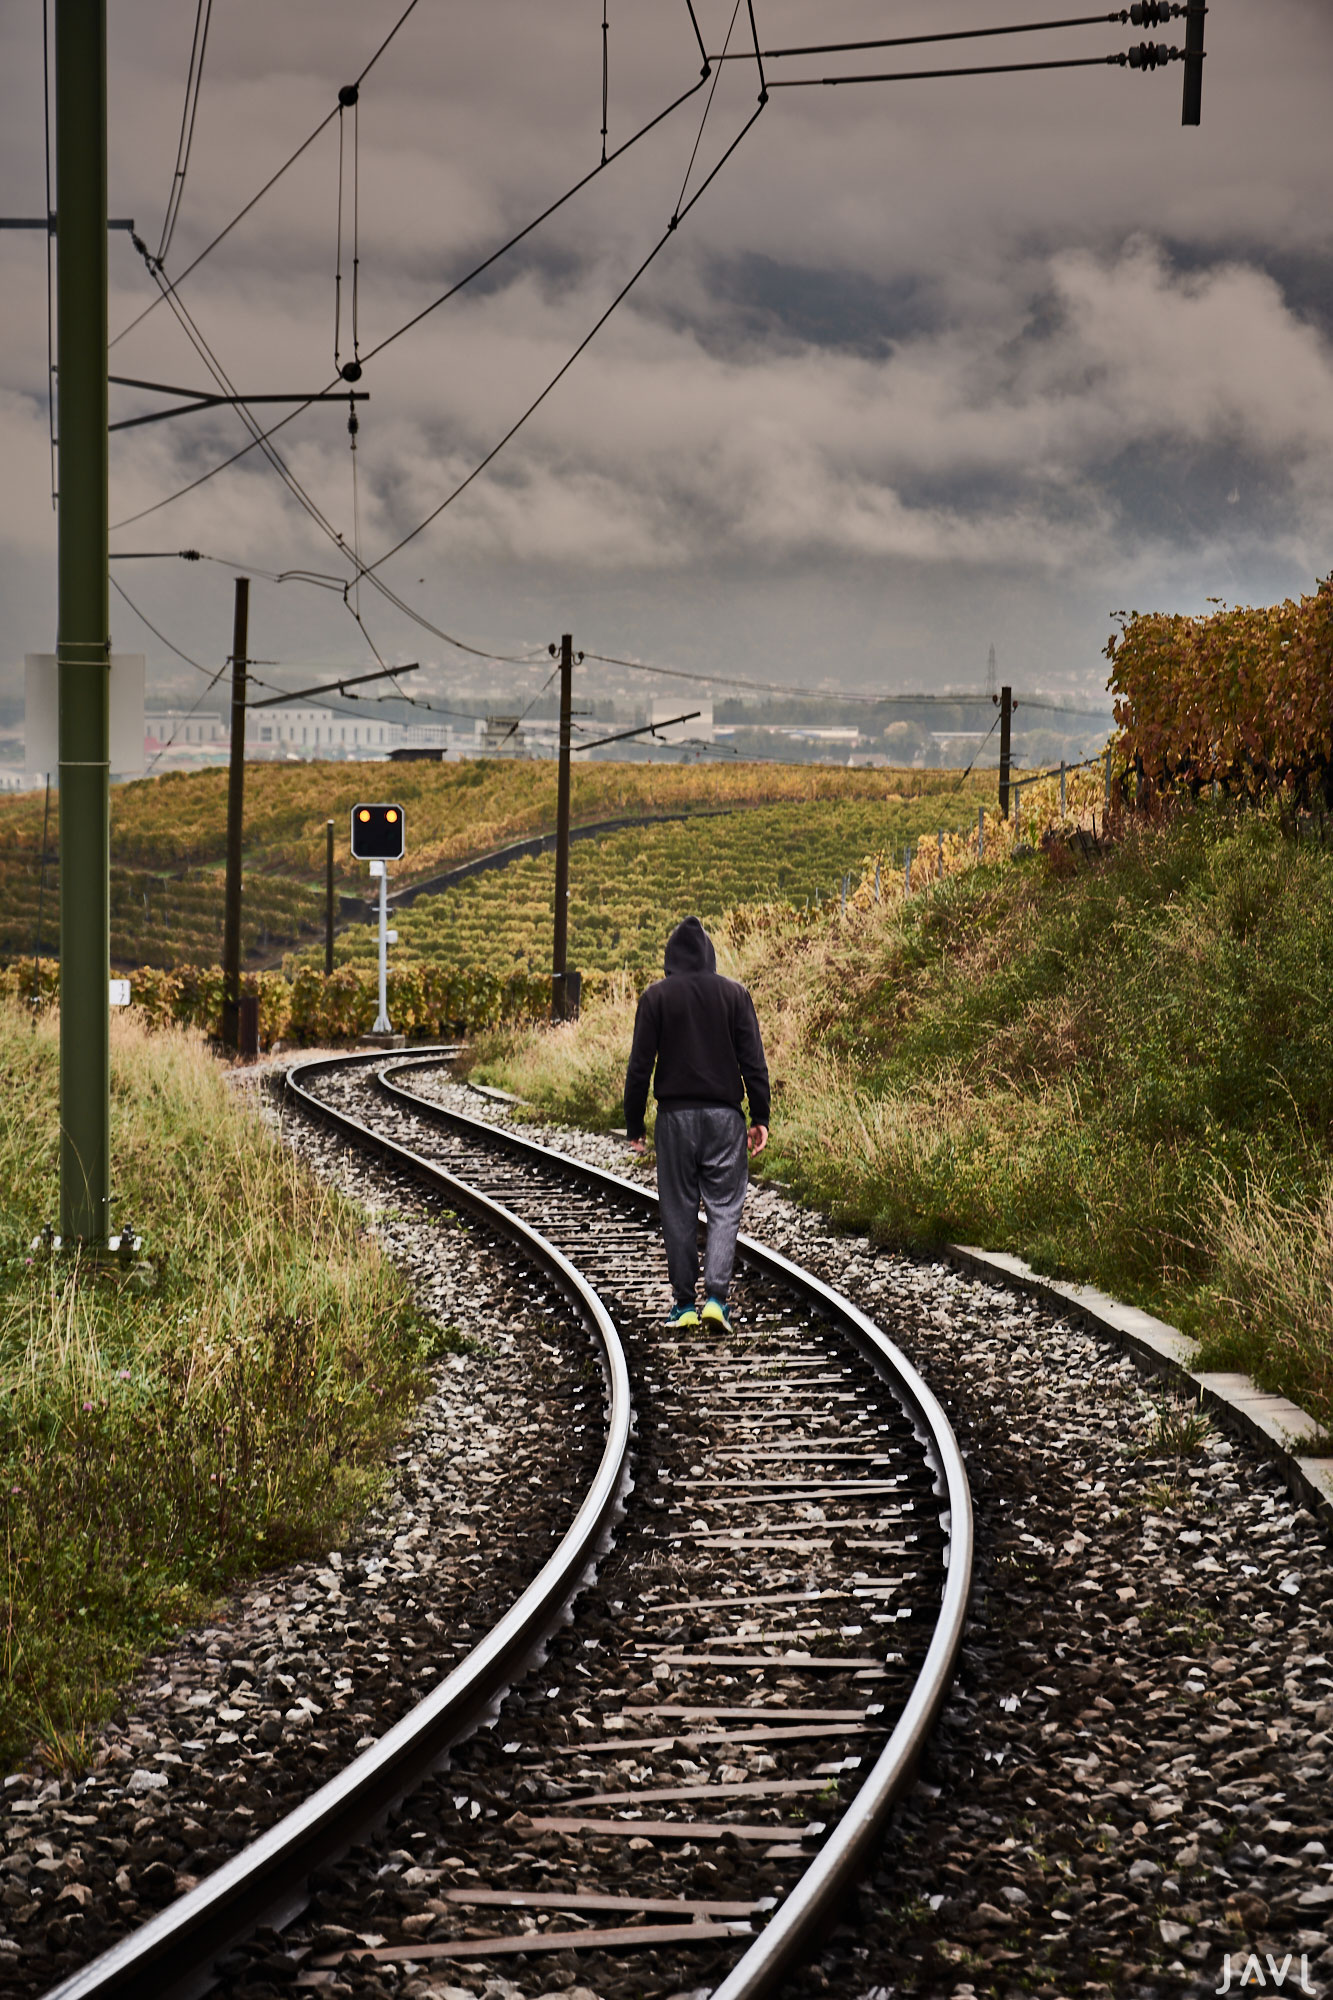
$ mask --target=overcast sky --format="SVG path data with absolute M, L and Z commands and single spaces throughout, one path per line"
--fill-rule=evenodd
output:
M 1209 596 L 1260 602 L 1307 589 L 1333 565 L 1333 151 L 1327 138 L 1333 14 L 1326 0 L 1211 0 L 1202 128 L 1182 130 L 1180 66 L 1152 76 L 1107 69 L 780 91 L 595 340 L 490 468 L 380 572 L 429 621 L 496 653 L 536 653 L 566 628 L 589 650 L 778 680 L 893 689 L 981 683 L 992 639 L 1005 680 L 1094 694 L 1113 608 L 1201 608 Z M 359 116 L 359 344 L 363 354 L 434 298 L 600 159 L 602 13 L 591 0 L 421 0 L 362 86 Z M 357 453 L 360 551 L 372 562 L 426 516 L 501 438 L 599 319 L 757 107 L 754 60 L 730 63 L 515 251 L 365 366 Z M 402 0 L 214 0 L 193 151 L 167 270 L 178 274 L 323 117 L 402 12 Z M 181 297 L 237 387 L 250 393 L 322 390 L 333 378 L 339 120 L 183 285 Z M 53 646 L 55 525 L 49 502 L 44 244 L 31 233 L 0 235 L 0 687 L 15 687 L 23 653 Z M 110 203 L 156 250 L 175 156 L 194 10 L 185 0 L 110 0 Z M 255 452 L 190 495 L 113 533 L 113 550 L 196 548 L 261 570 L 349 568 Z M 613 148 L 700 77 L 686 0 L 609 0 L 609 134 Z M 1050 0 L 754 0 L 764 47 L 978 26 L 1065 12 Z M 10 0 L 0 13 L 0 209 L 40 215 L 43 203 L 41 0 Z M 235 414 L 214 411 L 112 438 L 112 521 L 126 521 L 227 458 L 246 438 Z M 121 561 L 112 572 L 161 631 L 213 668 L 229 650 L 232 572 L 217 565 Z M 337 592 L 255 579 L 251 651 L 294 664 L 371 662 Z M 769 63 L 769 78 L 1111 52 L 1139 34 L 1118 24 L 935 49 Z M 275 440 L 300 483 L 350 547 L 357 537 L 345 404 L 301 414 Z M 114 373 L 206 388 L 206 369 L 162 305 L 111 350 Z M 363 583 L 361 616 L 387 657 L 462 661 Z M 151 279 L 123 233 L 111 238 L 113 336 L 155 297 Z M 150 688 L 195 681 L 112 593 L 114 643 L 149 655 Z M 345 117 L 342 357 L 349 356 L 353 119 Z M 709 50 L 725 44 L 733 0 L 696 0 Z M 138 414 L 153 399 L 115 388 L 113 415 Z M 742 3 L 730 47 L 749 46 Z

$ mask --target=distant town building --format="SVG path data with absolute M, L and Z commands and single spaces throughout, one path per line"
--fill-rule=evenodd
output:
M 144 719 L 145 748 L 149 756 L 164 746 L 226 746 L 230 733 L 222 713 L 197 710 L 167 709 L 147 712 Z
M 481 755 L 521 755 L 526 749 L 524 732 L 520 726 L 521 717 L 517 715 L 487 715 L 478 748 Z
M 349 758 L 385 756 L 403 740 L 403 727 L 392 722 L 348 717 L 323 707 L 282 704 L 248 711 L 246 727 L 247 757 Z

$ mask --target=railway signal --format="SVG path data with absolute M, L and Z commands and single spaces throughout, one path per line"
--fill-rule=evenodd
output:
M 405 851 L 405 816 L 401 804 L 359 803 L 353 807 L 351 815 L 351 851 L 354 858 L 368 861 L 401 859 Z
M 387 861 L 402 858 L 405 851 L 405 813 L 400 803 L 357 803 L 351 810 L 351 850 L 354 858 L 368 861 L 372 878 L 378 878 L 378 1011 L 372 1032 L 376 1036 L 393 1034 L 387 1008 L 387 945 L 397 942 L 397 933 L 387 928 Z

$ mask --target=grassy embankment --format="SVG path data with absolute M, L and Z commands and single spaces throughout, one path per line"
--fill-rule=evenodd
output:
M 354 1207 L 320 1186 L 235 1099 L 200 1041 L 169 1031 L 151 1037 L 129 1020 L 113 1022 L 113 1136 L 119 1220 L 135 1225 L 159 1271 L 151 1290 L 135 1274 L 90 1269 L 28 1246 L 56 1213 L 56 1022 L 0 1009 L 5 1116 L 0 1132 L 3 1262 L 0 1266 L 0 1488 L 5 1566 L 0 1614 L 0 1763 L 11 1765 L 37 1743 L 53 1761 L 78 1760 L 82 1738 L 142 1654 L 234 1580 L 330 1540 L 378 1484 L 387 1444 L 422 1389 L 433 1329 L 426 1329 Z
M 555 763 L 492 759 L 453 764 L 256 763 L 247 766 L 243 951 L 259 959 L 323 934 L 326 820 L 335 821 L 335 885 L 348 893 L 367 893 L 367 871 L 349 857 L 349 809 L 359 798 L 391 796 L 405 804 L 409 854 L 394 872 L 395 886 L 425 879 L 471 857 L 555 827 Z M 119 967 L 209 965 L 221 955 L 227 775 L 217 770 L 163 775 L 113 788 L 111 803 L 112 959 Z M 572 818 L 576 825 L 620 816 L 762 804 L 914 798 L 956 782 L 945 773 L 750 764 L 725 766 L 588 763 L 572 769 Z M 33 793 L 0 797 L 0 957 L 12 958 L 32 952 L 40 895 L 44 798 Z M 56 947 L 57 817 L 53 809 L 48 835 L 44 930 L 48 957 Z
M 1205 1365 L 1242 1368 L 1333 1424 L 1333 848 L 1285 839 L 1275 817 L 1202 808 L 1167 825 L 1130 828 L 1108 854 L 1077 865 L 1067 851 L 962 873 L 906 905 L 863 909 L 805 928 L 778 916 L 733 925 L 723 963 L 752 987 L 767 1039 L 775 1088 L 774 1129 L 765 1169 L 849 1225 L 911 1248 L 957 1239 L 1018 1252 L 1045 1271 L 1090 1281 L 1168 1317 L 1202 1338 Z M 603 1127 L 620 1124 L 619 1094 L 634 1002 L 627 988 L 567 1028 L 509 1035 L 484 1049 L 477 1073 L 535 1100 L 549 1115 Z

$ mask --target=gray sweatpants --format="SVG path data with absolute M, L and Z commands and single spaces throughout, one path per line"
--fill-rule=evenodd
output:
M 701 1198 L 708 1221 L 704 1276 L 706 1293 L 725 1301 L 731 1280 L 741 1215 L 748 1184 L 746 1122 L 739 1108 L 722 1105 L 701 1108 L 659 1108 L 655 1131 L 659 1203 L 671 1285 L 677 1303 L 693 1302 L 698 1278 L 698 1212 Z

